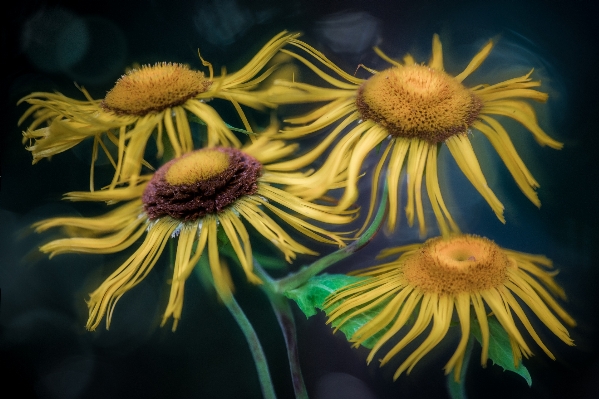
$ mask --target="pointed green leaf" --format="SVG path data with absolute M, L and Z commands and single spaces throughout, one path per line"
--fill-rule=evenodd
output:
M 366 278 L 335 274 L 323 274 L 312 278 L 305 284 L 295 289 L 287 291 L 285 295 L 289 298 L 295 301 L 308 318 L 316 313 L 316 309 L 323 310 L 323 304 L 325 299 L 333 292 L 343 287 Z M 359 314 L 344 322 L 339 329 L 343 332 L 349 341 L 355 332 L 379 313 L 387 303 L 385 300 L 382 304 L 368 311 Z M 386 330 L 387 329 L 383 329 L 361 344 L 367 348 L 371 349 Z M 339 326 L 343 318 L 338 318 L 332 324 L 333 328 Z M 340 305 L 336 303 L 326 309 L 329 312 Z
M 316 314 L 316 309 L 322 309 L 325 298 L 338 289 L 345 286 L 360 280 L 364 278 L 336 274 L 324 274 L 310 278 L 304 285 L 295 289 L 286 291 L 284 295 L 296 302 L 307 318 Z
M 521 376 L 525 379 L 528 385 L 531 386 L 532 380 L 527 368 L 521 363 L 517 366 L 514 365 L 514 360 L 509 337 L 507 333 L 494 316 L 488 319 L 490 337 L 489 340 L 488 358 L 492 360 L 494 364 L 501 366 L 505 370 L 513 372 Z M 482 343 L 482 339 L 480 327 L 476 319 L 471 326 L 471 333 L 475 336 L 479 343 Z

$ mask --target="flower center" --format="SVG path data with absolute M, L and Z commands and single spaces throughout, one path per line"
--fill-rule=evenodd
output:
M 158 63 L 152 66 L 145 65 L 138 69 L 133 69 L 121 77 L 107 94 L 101 104 L 102 108 L 117 114 L 143 116 L 152 112 L 159 112 L 171 107 L 179 106 L 195 96 L 206 91 L 211 87 L 212 83 L 202 72 L 192 70 L 183 64 L 169 63 Z
M 170 166 L 165 174 L 165 181 L 171 185 L 176 186 L 185 184 L 189 185 L 210 179 L 224 172 L 229 166 L 229 153 L 215 150 L 204 149 L 199 151 L 192 152 L 187 156 L 181 158 Z
M 507 270 L 512 264 L 506 254 L 492 241 L 485 238 L 471 235 L 460 235 L 445 239 L 438 237 L 427 240 L 421 249 L 405 259 L 403 272 L 410 285 L 414 286 L 425 292 L 433 292 L 439 294 L 455 295 L 464 292 L 473 293 L 499 286 L 503 284 L 507 278 Z
M 388 130 L 389 134 L 395 137 L 416 138 L 432 143 L 442 142 L 454 135 L 466 132 L 468 128 L 477 117 L 482 107 L 482 103 L 480 99 L 451 76 L 444 72 L 421 65 L 410 65 L 390 68 L 374 75 L 361 86 L 357 95 L 356 104 L 363 120 L 372 120 Z
M 167 215 L 179 220 L 192 221 L 203 217 L 207 214 L 218 213 L 244 195 L 253 195 L 257 190 L 257 180 L 261 173 L 262 165 L 254 158 L 238 149 L 222 147 L 214 147 L 197 150 L 170 161 L 157 170 L 144 191 L 142 198 L 145 212 L 151 220 Z

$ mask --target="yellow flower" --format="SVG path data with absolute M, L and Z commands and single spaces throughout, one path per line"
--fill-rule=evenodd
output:
M 220 77 L 214 76 L 212 65 L 201 58 L 203 65 L 209 67 L 209 76 L 178 63 L 159 63 L 132 69 L 122 76 L 102 100 L 93 100 L 85 89 L 80 88 L 87 100 L 75 100 L 58 93 L 35 92 L 19 100 L 31 105 L 19 121 L 20 125 L 33 114 L 33 120 L 24 133 L 24 140 L 35 140 L 28 148 L 33 154 L 33 163 L 69 149 L 89 137 L 94 137 L 93 158 L 97 156 L 98 146 L 102 147 L 115 168 L 115 173 L 111 187 L 122 181 L 136 181 L 140 174 L 146 144 L 153 132 L 157 131 L 156 142 L 160 158 L 164 150 L 163 139 L 164 132 L 177 157 L 194 149 L 187 115 L 194 115 L 206 124 L 208 133 L 208 145 L 240 145 L 239 141 L 212 107 L 205 103 L 214 98 L 225 99 L 233 104 L 247 130 L 252 131 L 240 104 L 259 109 L 274 105 L 266 100 L 264 96 L 250 90 L 268 77 L 275 67 L 271 67 L 261 75 L 257 75 L 287 41 L 298 35 L 282 32 L 271 39 L 241 70 L 229 75 L 225 74 L 224 69 Z M 113 159 L 103 141 L 104 136 L 118 147 L 117 160 Z M 89 185 L 93 192 L 93 161 Z
M 75 201 L 106 201 L 110 203 L 125 201 L 122 205 L 100 217 L 58 217 L 39 222 L 34 225 L 38 232 L 53 227 L 66 227 L 70 237 L 52 241 L 42 246 L 41 251 L 52 256 L 62 253 L 116 253 L 131 247 L 143 236 L 143 241 L 131 256 L 92 293 L 88 303 L 90 311 L 87 327 L 91 330 L 96 329 L 105 314 L 108 328 L 115 305 L 121 296 L 136 285 L 150 272 L 162 253 L 169 239 L 176 240 L 177 245 L 170 296 L 163 320 L 163 325 L 171 315 L 174 319 L 174 330 L 181 315 L 185 282 L 203 253 L 206 252 L 215 283 L 222 292 L 227 292 L 227 278 L 218 262 L 224 236 L 229 243 L 250 282 L 260 284 L 260 280 L 253 272 L 252 245 L 247 225 L 281 251 L 289 263 L 298 254 L 318 254 L 296 240 L 268 214 L 287 224 L 302 235 L 323 243 L 346 245 L 340 235 L 310 223 L 307 219 L 335 225 L 349 223 L 355 218 L 354 212 L 332 213 L 333 208 L 304 200 L 276 187 L 287 183 L 288 176 L 295 177 L 296 173 L 272 172 L 272 163 L 292 153 L 297 146 L 270 139 L 271 135 L 263 134 L 240 149 L 234 146 L 218 146 L 200 149 L 186 154 L 165 164 L 152 175 L 142 177 L 139 185 L 89 192 L 71 192 L 65 198 Z
M 292 125 L 282 132 L 284 138 L 295 138 L 315 132 L 336 122 L 340 122 L 320 144 L 319 151 L 324 152 L 338 136 L 344 135 L 331 151 L 324 165 L 301 185 L 291 190 L 309 199 L 319 197 L 335 174 L 330 170 L 347 170 L 347 188 L 339 202 L 338 207 L 346 207 L 355 202 L 358 196 L 357 184 L 365 157 L 375 148 L 383 143 L 380 159 L 374 171 L 369 218 L 374 208 L 378 181 L 386 163 L 390 205 L 388 226 L 391 230 L 397 225 L 400 177 L 404 164 L 408 175 L 406 214 L 410 227 L 416 216 L 422 237 L 426 232 L 422 195 L 423 179 L 441 234 L 445 235 L 459 230 L 444 202 L 439 186 L 437 171 L 437 156 L 441 145 L 445 144 L 465 175 L 491 207 L 499 219 L 504 222 L 503 205 L 488 186 L 468 136 L 472 129 L 476 129 L 489 140 L 523 192 L 535 205 L 541 206 L 535 190 L 538 185 L 516 151 L 507 132 L 495 116 L 504 116 L 516 120 L 529 130 L 540 144 L 559 149 L 563 145 L 552 139 L 539 127 L 534 110 L 525 100 L 547 101 L 547 94 L 531 88 L 540 86 L 540 82 L 531 80 L 531 73 L 491 85 L 480 85 L 468 88 L 461 83 L 488 57 L 493 45 L 491 41 L 475 56 L 460 74 L 453 76 L 444 71 L 442 48 L 438 35 L 433 36 L 432 59 L 427 65 L 419 64 L 408 54 L 401 63 L 391 59 L 376 48 L 379 55 L 394 66 L 380 72 L 365 67 L 373 76 L 366 80 L 355 77 L 343 71 L 314 48 L 296 39 L 290 40 L 291 44 L 303 50 L 343 79 L 339 80 L 325 72 L 304 57 L 287 50 L 282 51 L 295 57 L 334 87 L 324 88 L 302 83 L 281 81 L 271 91 L 271 100 L 279 103 L 330 102 L 308 114 L 287 120 Z M 301 167 L 313 161 L 320 152 L 313 151 L 289 162 L 296 167 Z
M 403 371 L 410 372 L 417 362 L 443 340 L 452 322 L 454 306 L 461 331 L 461 339 L 455 352 L 445 367 L 446 375 L 453 370 L 458 381 L 473 318 L 480 326 L 482 341 L 481 364 L 486 366 L 489 346 L 488 315 L 491 311 L 509 336 L 515 365 L 520 364 L 522 356 L 529 357 L 532 353 L 512 315 L 516 315 L 521 324 L 549 357 L 555 358 L 538 336 L 524 310 L 522 304 L 526 305 L 557 337 L 569 345 L 573 345 L 566 329 L 554 314 L 573 327 L 576 322 L 563 310 L 550 293 L 565 299 L 564 291 L 553 281 L 554 274 L 543 269 L 552 267 L 552 262 L 544 256 L 527 254 L 502 248 L 486 238 L 470 235 L 455 235 L 450 238 L 437 237 L 428 240 L 423 244 L 415 244 L 384 250 L 378 258 L 401 254 L 397 260 L 362 270 L 353 274 L 368 278 L 340 289 L 326 299 L 324 306 L 330 322 L 343 323 L 355 316 L 375 307 L 382 306 L 382 310 L 353 334 L 351 340 L 357 346 L 378 333 L 384 332 L 372 349 L 367 359 L 369 363 L 382 347 L 402 330 L 401 338 L 381 360 L 381 367 L 423 333 L 433 321 L 429 334 L 399 367 L 394 375 L 396 380 Z

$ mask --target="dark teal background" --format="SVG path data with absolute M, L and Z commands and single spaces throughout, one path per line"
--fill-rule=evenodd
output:
M 128 65 L 163 61 L 182 62 L 200 69 L 197 51 L 219 69 L 237 70 L 273 35 L 284 29 L 304 32 L 303 39 L 326 53 L 346 71 L 353 71 L 361 63 L 376 68 L 385 67 L 370 48 L 376 45 L 395 58 L 409 51 L 423 61 L 428 59 L 433 32 L 442 35 L 447 71 L 459 72 L 488 38 L 499 39 L 493 54 L 469 83 L 496 82 L 514 75 L 500 76 L 509 66 L 522 73 L 533 67 L 551 96 L 546 107 L 538 107 L 541 126 L 566 145 L 561 152 L 537 146 L 524 129 L 516 130 L 518 150 L 542 185 L 538 192 L 543 205 L 539 211 L 524 198 L 503 168 L 490 181 L 506 205 L 507 225 L 501 224 L 451 163 L 439 173 L 450 181 L 445 189 L 456 205 L 456 218 L 467 232 L 488 236 L 504 247 L 548 255 L 560 270 L 557 280 L 565 288 L 570 300 L 564 305 L 580 324 L 570 331 L 577 345 L 571 348 L 554 339 L 546 328 L 539 327 L 540 334 L 558 359 L 552 362 L 533 344 L 534 357 L 525 361 L 534 382 L 530 389 L 522 379 L 489 364 L 484 370 L 474 360 L 466 380 L 469 398 L 599 398 L 599 320 L 598 207 L 599 45 L 597 38 L 597 11 L 591 1 L 378 1 L 162 1 L 23 1 L 2 6 L 2 96 L 0 224 L 0 388 L 3 397 L 70 398 L 257 398 L 261 395 L 254 366 L 241 332 L 211 291 L 192 278 L 187 284 L 183 318 L 176 333 L 158 326 L 168 293 L 169 267 L 162 261 L 142 284 L 123 297 L 117 306 L 111 330 L 85 331 L 87 311 L 84 299 L 124 256 L 61 255 L 50 261 L 34 250 L 53 234 L 32 235 L 27 226 L 42 218 L 62 214 L 101 213 L 102 207 L 72 205 L 59 201 L 63 192 L 87 189 L 90 147 L 83 146 L 32 166 L 30 154 L 21 145 L 21 130 L 15 123 L 27 107 L 15 105 L 18 99 L 33 91 L 57 91 L 78 97 L 73 81 L 85 86 L 95 98 L 101 98 Z M 411 374 L 392 383 L 393 367 L 365 366 L 366 350 L 353 350 L 340 334 L 332 335 L 321 314 L 307 320 L 297 311 L 300 355 L 305 379 L 311 398 L 446 398 L 442 368 L 456 344 L 455 337 L 421 361 Z M 254 324 L 265 348 L 278 396 L 283 399 L 293 396 L 283 340 L 269 305 L 259 290 L 244 284 L 242 276 L 236 275 L 238 299 Z M 381 234 L 371 247 L 333 270 L 340 272 L 364 266 L 376 248 L 415 240 L 417 233 L 406 228 L 402 216 L 402 229 L 394 238 Z M 231 107 L 217 100 L 213 104 L 231 124 L 240 126 Z M 497 161 L 482 156 L 483 168 Z M 486 144 L 473 138 L 482 150 Z

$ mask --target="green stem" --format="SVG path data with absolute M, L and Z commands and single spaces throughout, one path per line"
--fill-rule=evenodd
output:
M 232 131 L 238 132 L 248 135 L 256 134 L 243 129 L 234 127 L 230 125 L 225 122 L 225 125 Z M 200 119 L 196 117 L 195 117 L 191 120 L 197 123 L 202 125 L 207 126 L 207 123 Z
M 257 370 L 263 396 L 266 399 L 276 399 L 276 396 L 270 375 L 267 362 L 265 355 L 254 328 L 233 296 L 227 297 L 219 293 L 223 301 L 241 329 L 249 345 Z
M 345 247 L 338 250 L 328 255 L 323 257 L 311 264 L 303 267 L 297 272 L 274 282 L 276 292 L 282 293 L 296 288 L 306 283 L 310 278 L 315 276 L 333 264 L 343 259 L 356 252 L 367 244 L 374 236 L 379 229 L 384 218 L 387 206 L 387 195 L 388 191 L 387 184 L 385 183 L 381 200 L 378 210 L 371 225 L 358 239 Z
M 273 291 L 274 282 L 270 276 L 266 273 L 258 262 L 254 259 L 254 269 L 256 273 L 264 282 L 262 287 L 269 299 L 284 337 L 290 366 L 290 370 L 295 396 L 296 399 L 308 399 L 308 395 L 303 378 L 300 365 L 297 338 L 296 326 L 292 310 L 287 299 Z
M 474 334 L 470 334 L 470 336 L 465 350 L 463 364 L 460 372 L 459 381 L 455 381 L 455 373 L 450 373 L 446 376 L 447 382 L 447 388 L 451 399 L 467 399 L 465 387 L 465 380 L 469 363 L 471 358 L 474 341 L 475 339 Z
M 217 288 L 212 279 L 210 280 L 219 296 L 241 329 L 249 345 L 257 370 L 261 388 L 264 399 L 276 399 L 276 397 L 265 354 L 255 331 L 251 323 L 231 293 L 222 292 Z M 206 257 L 203 255 L 198 263 L 198 267 L 208 267 Z

